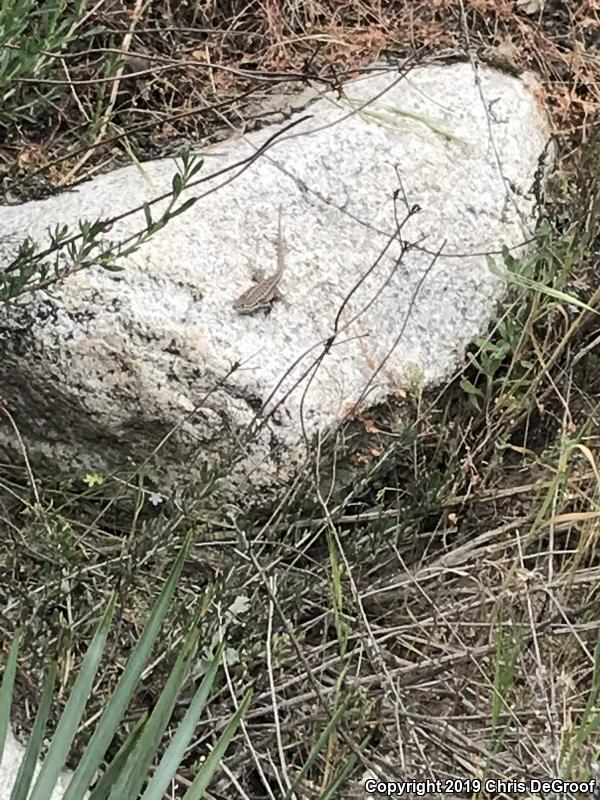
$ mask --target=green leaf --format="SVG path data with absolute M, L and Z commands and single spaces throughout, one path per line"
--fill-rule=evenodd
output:
M 157 702 L 122 772 L 109 795 L 109 800 L 118 800 L 137 797 L 147 777 L 150 766 L 156 755 L 163 733 L 167 726 L 197 644 L 197 630 L 192 629 L 188 636 Z
M 106 271 L 114 273 L 124 271 L 124 268 L 116 264 L 112 263 L 104 262 L 100 262 L 100 266 Z
M 58 668 L 56 663 L 52 663 L 44 681 L 42 695 L 32 730 L 17 775 L 10 800 L 26 800 L 27 796 L 34 774 L 43 742 L 47 721 L 51 707 Z
M 482 392 L 475 386 L 472 382 L 465 378 L 460 381 L 460 386 L 462 390 L 466 393 L 470 395 L 483 396 Z
M 42 765 L 29 800 L 49 800 L 58 778 L 65 765 L 70 748 L 86 706 L 103 652 L 115 605 L 116 595 L 114 592 L 110 598 L 81 666 L 79 675 L 72 689 L 50 745 L 46 758 Z
M 178 582 L 193 539 L 193 531 L 186 539 L 158 598 L 143 632 L 128 661 L 125 669 L 97 726 L 62 800 L 81 800 L 101 762 L 114 735 L 121 722 L 122 717 L 137 686 L 142 672 L 146 665 L 151 651 L 160 631 Z
M 138 720 L 130 732 L 127 738 L 89 796 L 88 800 L 107 800 L 109 794 L 113 786 L 116 782 L 123 769 L 125 763 L 137 741 L 142 730 L 148 719 L 148 713 L 144 712 Z
M 17 630 L 14 635 L 9 652 L 3 675 L 2 682 L 0 686 L 0 760 L 4 750 L 6 736 L 10 719 L 14 681 L 16 671 L 18 651 L 21 637 L 21 631 Z
M 193 736 L 199 719 L 207 699 L 213 687 L 218 667 L 224 651 L 224 643 L 221 643 L 210 666 L 203 679 L 185 715 L 164 754 L 141 800 L 161 800 L 165 793 L 183 758 L 187 747 Z
M 175 198 L 179 196 L 183 189 L 183 182 L 180 174 L 176 173 L 173 177 L 172 182 L 172 191 Z
M 145 217 L 147 227 L 150 228 L 152 227 L 153 223 L 151 211 L 149 204 L 147 202 L 143 204 L 143 209 Z
M 253 691 L 249 690 L 243 700 L 234 716 L 226 728 L 213 749 L 195 777 L 193 782 L 184 796 L 183 800 L 202 800 L 205 791 L 212 779 L 215 772 L 219 766 L 229 744 L 241 722 L 242 717 L 251 701 Z
M 184 212 L 197 202 L 198 197 L 192 197 L 182 203 L 183 204 L 169 213 L 169 218 L 173 218 Z

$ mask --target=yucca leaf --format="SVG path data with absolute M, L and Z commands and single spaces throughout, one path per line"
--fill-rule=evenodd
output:
M 214 681 L 224 648 L 224 643 L 221 643 L 186 713 L 162 758 L 153 777 L 140 800 L 161 800 L 165 793 L 172 778 L 175 774 L 185 753 L 187 747 L 193 735 L 207 699 L 213 687 Z
M 18 651 L 21 637 L 21 631 L 17 630 L 14 635 L 7 659 L 0 688 L 0 761 L 4 750 L 6 736 L 10 720 L 14 682 L 16 671 Z
M 43 686 L 42 695 L 34 723 L 14 784 L 10 800 L 26 800 L 37 764 L 43 741 L 47 722 L 52 702 L 58 667 L 56 663 L 52 663 L 46 676 Z
M 87 790 L 121 721 L 122 717 L 137 686 L 142 672 L 148 661 L 150 653 L 160 631 L 178 582 L 192 542 L 192 532 L 186 539 L 151 613 L 150 617 L 138 642 L 130 656 L 124 671 L 112 695 L 76 770 L 65 794 L 62 800 L 81 800 Z
M 204 792 L 210 783 L 216 770 L 219 766 L 227 748 L 236 731 L 239 726 L 241 719 L 251 701 L 253 691 L 249 690 L 243 700 L 234 716 L 225 729 L 211 752 L 196 775 L 192 784 L 184 796 L 183 800 L 202 800 Z
M 139 738 L 139 736 L 148 718 L 148 713 L 145 711 L 137 721 L 124 742 L 98 782 L 89 796 L 87 800 L 107 800 L 109 794 L 112 788 L 122 771 L 124 765 L 132 750 Z
M 81 666 L 79 674 L 71 691 L 53 737 L 46 757 L 42 765 L 29 800 L 49 800 L 58 778 L 65 765 L 69 751 L 86 706 L 103 652 L 115 605 L 116 594 L 113 593 L 97 628 Z
M 155 756 L 163 734 L 166 728 L 196 647 L 198 635 L 195 629 L 189 633 L 158 700 L 122 772 L 109 795 L 109 800 L 119 800 L 137 797 L 147 777 L 150 766 Z

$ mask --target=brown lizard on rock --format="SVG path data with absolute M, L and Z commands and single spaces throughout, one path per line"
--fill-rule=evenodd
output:
M 276 241 L 277 257 L 277 268 L 272 275 L 264 277 L 258 273 L 255 284 L 243 292 L 233 303 L 233 308 L 240 314 L 251 314 L 261 309 L 268 309 L 274 300 L 280 297 L 279 284 L 284 268 L 284 245 L 282 233 L 282 210 L 280 205 L 279 209 L 278 236 Z

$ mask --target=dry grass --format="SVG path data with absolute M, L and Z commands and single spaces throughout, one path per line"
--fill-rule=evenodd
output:
M 42 81 L 24 77 L 18 87 L 34 96 L 52 84 L 61 89 L 57 101 L 36 103 L 28 121 L 0 126 L 0 163 L 6 189 L 20 196 L 38 196 L 53 187 L 65 186 L 135 158 L 142 160 L 179 151 L 187 141 L 207 143 L 231 134 L 229 127 L 247 129 L 266 121 L 259 101 L 279 83 L 288 91 L 295 85 L 317 80 L 331 86 L 379 58 L 394 62 L 416 52 L 422 58 L 463 58 L 468 50 L 472 59 L 514 71 L 533 70 L 541 79 L 540 100 L 549 109 L 566 157 L 589 140 L 600 102 L 600 71 L 597 44 L 600 14 L 596 0 L 584 0 L 576 4 L 546 0 L 543 13 L 525 13 L 535 2 L 516 4 L 511 0 L 448 0 L 395 2 L 287 0 L 189 4 L 138 0 L 134 5 L 107 1 L 96 4 L 78 23 L 76 40 L 57 56 L 50 76 Z

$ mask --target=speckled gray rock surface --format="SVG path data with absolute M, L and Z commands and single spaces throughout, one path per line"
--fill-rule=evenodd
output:
M 518 244 L 530 236 L 533 178 L 548 138 L 547 123 L 530 90 L 520 80 L 492 70 L 481 70 L 479 89 L 469 64 L 418 68 L 401 80 L 388 71 L 346 85 L 346 99 L 329 94 L 309 107 L 311 118 L 298 125 L 234 180 L 202 198 L 129 258 L 119 274 L 94 268 L 8 309 L 0 328 L 0 393 L 6 398 L 32 458 L 49 458 L 66 468 L 102 471 L 129 458 L 141 461 L 163 440 L 159 466 L 165 485 L 179 477 L 198 478 L 201 464 L 222 459 L 263 403 L 282 403 L 248 448 L 234 483 L 245 490 L 288 476 L 303 450 L 301 415 L 309 435 L 342 419 L 369 386 L 364 403 L 376 403 L 414 377 L 430 385 L 452 372 L 471 338 L 485 330 L 504 286 L 490 271 L 484 252 Z M 27 233 L 42 241 L 49 226 L 114 215 L 168 190 L 174 170 L 173 160 L 123 168 L 44 201 L 0 209 L 0 229 L 14 240 Z M 286 302 L 277 302 L 270 313 L 238 317 L 230 306 L 257 268 L 274 268 L 277 208 L 283 204 L 287 267 L 280 286 Z M 405 239 L 418 244 L 395 266 L 400 247 L 396 241 L 343 308 L 334 345 L 315 371 L 310 371 L 350 290 L 374 263 L 394 231 L 392 194 L 398 187 L 397 169 L 409 202 L 422 208 L 401 230 Z M 250 155 L 276 131 L 271 127 L 209 150 L 202 176 Z M 143 224 L 141 214 L 114 225 L 109 237 L 126 236 Z M 0 446 L 18 453 L 14 431 L 4 422 L 0 428 Z M 198 195 L 225 182 L 223 174 L 193 191 Z M 220 383 L 234 362 L 241 367 Z M 432 256 L 445 242 L 441 256 L 432 265 Z
M 7 735 L 5 745 L 0 764 L 0 800 L 10 800 L 13 787 L 24 753 L 25 749 L 15 738 L 9 728 Z M 66 790 L 71 779 L 72 773 L 68 772 L 63 772 L 59 777 L 55 788 L 51 796 L 51 800 L 60 800 Z

